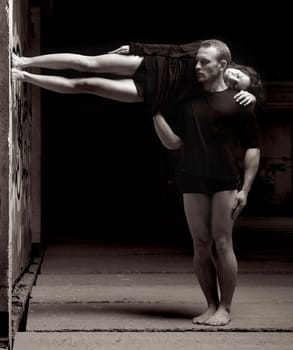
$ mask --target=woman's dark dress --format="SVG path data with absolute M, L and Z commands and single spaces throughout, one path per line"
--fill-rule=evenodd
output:
M 193 42 L 193 43 L 182 45 L 166 45 L 152 44 L 130 43 L 130 50 L 129 54 L 144 57 L 144 59 L 134 75 L 133 79 L 136 85 L 139 95 L 144 97 L 144 102 L 148 111 L 152 116 L 159 111 L 163 112 L 171 108 L 177 103 L 189 98 L 194 95 L 199 88 L 195 71 L 195 58 L 200 42 Z

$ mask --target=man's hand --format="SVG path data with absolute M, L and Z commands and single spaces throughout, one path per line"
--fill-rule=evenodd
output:
M 246 106 L 250 105 L 251 104 L 254 106 L 256 102 L 256 97 L 252 94 L 247 91 L 243 90 L 242 90 L 234 96 L 234 100 L 241 105 Z
M 247 202 L 247 193 L 244 191 L 242 190 L 238 192 L 236 196 L 234 205 L 232 207 L 231 216 L 232 220 L 235 220 L 238 216 L 242 210 L 245 206 Z
M 123 45 L 118 48 L 107 53 L 111 54 L 115 54 L 128 55 L 130 50 L 130 49 L 129 45 Z

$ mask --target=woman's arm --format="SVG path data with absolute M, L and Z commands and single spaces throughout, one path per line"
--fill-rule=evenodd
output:
M 183 144 L 183 142 L 173 131 L 169 125 L 166 121 L 162 114 L 158 113 L 153 117 L 153 119 L 155 130 L 160 140 L 165 147 L 170 150 L 173 150 L 181 148 Z

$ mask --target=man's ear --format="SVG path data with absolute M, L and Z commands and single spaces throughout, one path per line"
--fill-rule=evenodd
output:
M 228 64 L 228 62 L 227 61 L 223 59 L 224 60 L 220 60 L 219 62 L 221 71 L 222 70 L 223 71 L 227 68 Z

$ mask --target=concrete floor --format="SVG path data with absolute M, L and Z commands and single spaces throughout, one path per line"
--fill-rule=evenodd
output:
M 239 276 L 233 304 L 232 321 L 224 327 L 212 327 L 193 325 L 191 319 L 205 309 L 205 302 L 193 271 L 191 253 L 184 248 L 151 246 L 100 244 L 90 242 L 66 243 L 51 244 L 47 249 L 37 282 L 32 290 L 26 332 L 18 332 L 15 337 L 14 350 L 83 349 L 216 349 L 239 349 L 292 350 L 293 338 L 293 259 L 285 257 L 258 256 L 258 260 L 253 259 L 239 260 Z

